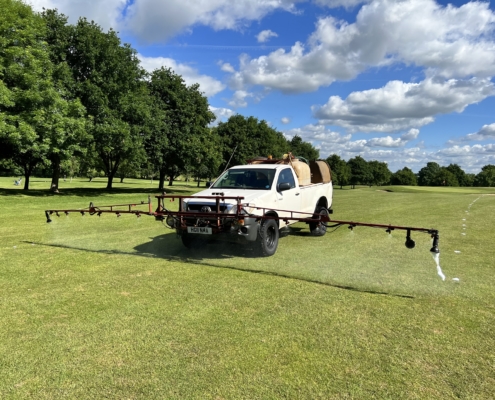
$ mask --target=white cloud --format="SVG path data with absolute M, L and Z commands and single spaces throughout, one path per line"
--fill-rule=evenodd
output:
M 411 129 L 406 133 L 402 135 L 401 136 L 401 140 L 406 142 L 414 140 L 418 137 L 419 133 L 419 131 L 420 130 L 412 128 L 414 129 Z
M 239 90 L 235 92 L 232 98 L 228 103 L 231 107 L 237 108 L 246 107 L 247 103 L 246 99 L 250 97 L 253 97 L 253 94 L 243 90 Z
M 268 41 L 271 37 L 278 37 L 278 34 L 270 30 L 262 30 L 256 37 L 258 42 L 260 43 L 264 43 Z
M 227 29 L 240 29 L 252 21 L 259 20 L 275 10 L 295 11 L 295 4 L 307 0 L 238 0 L 234 2 L 230 0 L 138 0 L 132 2 L 127 0 L 27 0 L 38 12 L 43 8 L 55 8 L 70 17 L 69 21 L 74 24 L 79 17 L 85 17 L 98 23 L 105 29 L 112 27 L 118 30 L 129 30 L 143 42 L 163 42 L 180 33 L 189 31 L 194 25 L 200 24 L 209 26 L 216 30 Z M 125 9 L 125 18 L 122 17 Z
M 406 83 L 398 81 L 391 81 L 381 88 L 352 93 L 344 100 L 337 96 L 331 96 L 325 105 L 312 107 L 314 116 L 319 119 L 321 124 L 343 126 L 351 131 L 378 132 L 394 132 L 407 129 L 420 127 L 432 122 L 435 115 L 463 111 L 467 105 L 479 102 L 489 96 L 494 94 L 494 85 L 489 79 L 451 80 L 433 79 L 429 78 L 419 83 Z
M 281 123 L 285 125 L 290 123 L 291 122 L 290 118 L 286 117 L 282 117 L 284 118 L 281 118 Z
M 455 145 L 461 143 L 461 142 L 474 141 L 495 140 L 495 123 L 493 123 L 488 125 L 484 125 L 479 131 L 475 133 L 471 133 L 463 137 L 456 139 L 448 141 L 448 145 Z
M 371 147 L 383 147 L 394 148 L 403 146 L 405 143 L 399 138 L 394 139 L 390 136 L 386 136 L 386 137 L 377 138 L 373 138 L 365 141 L 365 145 Z
M 476 134 L 480 135 L 480 136 L 488 139 L 495 138 L 495 123 L 493 123 L 489 125 L 484 125 L 480 131 Z
M 221 70 L 225 72 L 231 73 L 235 72 L 235 70 L 233 66 L 229 63 L 222 63 L 221 66 Z
M 427 76 L 437 75 L 446 78 L 469 78 L 473 76 L 485 78 L 495 75 L 495 43 L 493 39 L 495 15 L 490 9 L 488 3 L 471 2 L 459 7 L 438 5 L 434 0 L 376 0 L 361 7 L 355 23 L 350 24 L 331 17 L 321 18 L 307 44 L 296 42 L 289 52 L 279 49 L 267 55 L 252 59 L 245 55 L 241 56 L 239 69 L 232 77 L 231 83 L 238 89 L 248 85 L 261 85 L 288 93 L 309 92 L 330 84 L 336 80 L 350 80 L 366 69 L 399 63 L 412 64 L 425 69 Z
M 316 125 L 310 124 L 300 128 L 296 128 L 288 130 L 283 132 L 286 138 L 290 139 L 297 135 L 303 139 L 303 140 L 313 142 L 316 138 L 319 142 L 332 143 L 347 143 L 351 138 L 351 134 L 343 135 L 337 132 L 334 132 L 321 125 Z
M 189 86 L 196 83 L 199 83 L 201 92 L 204 92 L 207 97 L 211 97 L 225 89 L 225 85 L 214 78 L 209 76 L 200 74 L 197 69 L 193 68 L 188 65 L 178 63 L 173 59 L 161 57 L 147 57 L 137 54 L 143 68 L 150 72 L 161 67 L 170 68 L 177 74 L 181 75 L 187 85 Z
M 369 161 L 374 160 L 386 162 L 393 173 L 406 166 L 417 172 L 430 161 L 438 162 L 441 166 L 446 166 L 452 163 L 457 163 L 467 172 L 478 173 L 485 164 L 495 164 L 495 144 L 467 146 L 454 146 L 450 148 L 437 151 L 425 149 L 421 142 L 412 147 L 405 147 L 406 144 L 418 138 L 419 133 L 418 129 L 412 129 L 395 139 L 389 136 L 367 139 L 352 140 L 352 134 L 345 135 L 330 130 L 323 125 L 307 125 L 300 128 L 290 129 L 283 133 L 289 139 L 296 135 L 300 136 L 304 140 L 311 143 L 320 150 L 320 157 L 325 158 L 332 154 L 337 154 L 346 161 L 359 155 Z
M 227 108 L 219 108 L 211 106 L 209 107 L 210 111 L 214 113 L 216 117 L 216 119 L 211 125 L 213 126 L 218 125 L 219 122 L 223 122 L 227 120 L 233 115 L 236 113 L 232 110 Z
M 255 103 L 259 102 L 263 98 L 264 94 L 262 93 L 256 93 L 250 92 L 243 90 L 238 90 L 234 92 L 234 93 L 231 99 L 228 101 L 228 105 L 234 108 L 239 108 L 248 106 L 247 99 L 250 98 Z
M 335 8 L 339 7 L 350 8 L 354 7 L 357 5 L 368 2 L 370 0 L 314 0 L 314 3 L 320 6 L 325 6 L 331 8 Z
M 160 0 L 137 0 L 128 8 L 127 27 L 142 40 L 149 42 L 162 42 L 188 29 L 196 24 L 209 26 L 216 30 L 227 29 L 238 29 L 246 25 L 249 21 L 260 20 L 269 13 L 277 9 L 292 11 L 297 0 L 258 0 L 254 2 L 250 0 L 169 0 L 165 3 Z
M 69 23 L 75 24 L 80 17 L 86 17 L 89 21 L 93 20 L 101 26 L 105 30 L 112 28 L 117 29 L 119 22 L 128 2 L 127 0 L 87 0 L 83 1 L 63 0 L 28 0 L 27 3 L 32 5 L 35 10 L 41 11 L 43 7 L 46 9 L 55 9 L 69 17 Z

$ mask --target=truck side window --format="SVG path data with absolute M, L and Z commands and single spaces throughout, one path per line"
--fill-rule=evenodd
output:
M 294 177 L 292 172 L 290 168 L 286 168 L 280 172 L 280 174 L 278 178 L 277 184 L 288 182 L 290 185 L 291 189 L 296 187 Z

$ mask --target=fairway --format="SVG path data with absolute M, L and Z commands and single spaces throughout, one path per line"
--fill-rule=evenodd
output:
M 151 217 L 63 215 L 46 224 L 44 209 L 87 207 L 90 201 L 102 205 L 141 201 L 159 193 L 156 182 L 129 180 L 116 184 L 113 192 L 105 191 L 105 179 L 61 181 L 59 196 L 48 193 L 49 179 L 32 178 L 30 192 L 17 189 L 10 178 L 0 178 L 0 399 L 95 399 L 259 399 L 298 398 L 419 399 L 464 398 L 490 399 L 495 397 L 495 226 L 495 189 L 483 188 L 380 187 L 334 190 L 334 219 L 439 229 L 440 235 L 440 263 L 447 280 L 441 281 L 430 253 L 431 239 L 426 233 L 411 234 L 417 245 L 411 251 L 404 246 L 406 232 L 364 228 L 329 230 L 325 237 L 311 237 L 306 224 L 297 224 L 280 241 L 276 255 L 268 258 L 254 257 L 249 247 L 215 242 L 193 251 L 186 249 L 173 231 Z M 167 193 L 191 194 L 198 188 L 178 182 Z

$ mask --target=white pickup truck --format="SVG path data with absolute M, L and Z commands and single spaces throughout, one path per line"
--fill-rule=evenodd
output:
M 230 241 L 252 243 L 263 256 L 271 256 L 276 252 L 279 236 L 279 230 L 289 225 L 305 219 L 312 219 L 319 214 L 328 216 L 331 211 L 333 191 L 329 165 L 324 161 L 318 161 L 307 164 L 296 159 L 290 161 L 265 159 L 266 160 L 252 160 L 251 164 L 232 167 L 223 173 L 209 188 L 183 200 L 181 208 L 186 215 L 181 218 L 181 223 L 174 226 L 186 247 L 194 247 L 197 242 L 212 238 Z M 322 236 L 326 233 L 326 223 L 310 222 L 308 227 L 313 235 Z M 242 219 L 229 218 L 221 219 L 219 213 L 223 215 L 235 214 L 242 215 Z M 208 218 L 208 213 L 214 213 L 213 218 Z M 241 197 L 244 199 L 236 201 L 234 197 Z M 223 199 L 215 202 L 215 197 Z M 186 217 L 190 211 L 192 217 Z

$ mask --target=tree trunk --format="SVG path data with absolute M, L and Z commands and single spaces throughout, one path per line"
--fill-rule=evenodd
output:
M 200 187 L 201 180 L 198 176 L 197 180 L 198 184 L 197 182 L 197 187 Z
M 33 162 L 35 163 L 25 163 L 27 164 L 23 165 L 24 173 L 24 185 L 23 190 L 29 190 L 29 182 L 32 172 L 37 164 L 37 162 Z
M 113 179 L 115 174 L 115 172 L 111 172 L 113 173 L 109 173 L 107 183 L 106 189 L 112 190 L 110 189 L 114 188 L 112 187 L 113 183 Z
M 174 178 L 172 174 L 169 176 L 169 181 L 168 186 L 172 186 L 173 184 Z
M 125 178 L 124 176 L 121 176 L 120 181 L 120 183 L 123 183 Z
M 160 169 L 159 174 L 159 190 L 163 190 L 164 188 L 164 184 L 166 173 L 165 175 L 165 170 Z
M 58 193 L 59 182 L 60 176 L 60 158 L 58 155 L 54 155 L 51 159 L 52 169 L 52 182 L 51 180 L 50 190 L 55 193 Z
M 24 179 L 24 190 L 29 190 L 29 181 L 31 172 L 30 171 L 28 172 L 25 168 Z

